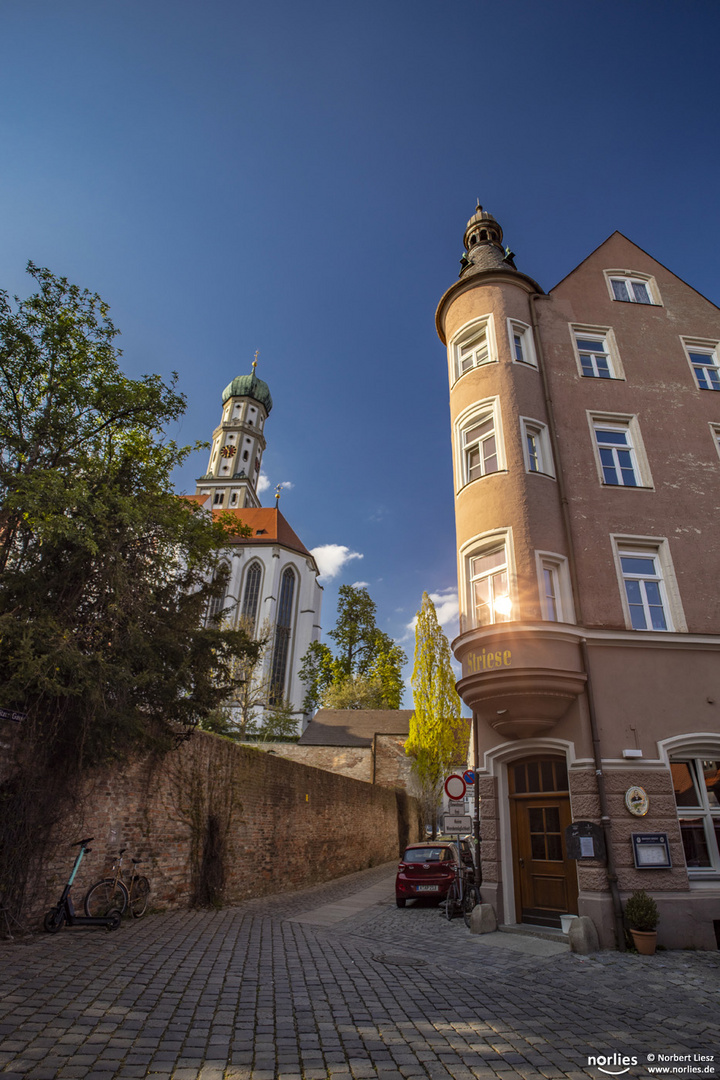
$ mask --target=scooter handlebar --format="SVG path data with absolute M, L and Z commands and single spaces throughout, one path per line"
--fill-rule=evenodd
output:
M 79 841 L 74 843 L 69 846 L 85 846 L 95 838 L 90 836 L 89 838 L 85 838 Z

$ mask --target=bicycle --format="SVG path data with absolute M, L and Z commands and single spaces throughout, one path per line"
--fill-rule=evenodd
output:
M 142 860 L 132 858 L 133 868 L 129 883 L 124 880 L 122 868 L 123 855 L 127 848 L 119 851 L 119 858 L 113 866 L 114 876 L 102 879 L 89 888 L 84 899 L 84 909 L 88 916 L 101 916 L 112 910 L 119 910 L 122 916 L 128 909 L 133 918 L 140 918 L 146 913 L 150 891 L 150 884 L 148 878 L 137 874 L 136 867 Z
M 115 930 L 120 926 L 121 912 L 115 908 L 111 907 L 101 914 L 92 916 L 88 912 L 85 918 L 76 914 L 69 893 L 84 855 L 91 850 L 87 845 L 93 838 L 84 839 L 70 846 L 79 846 L 79 851 L 72 870 L 57 905 L 46 913 L 43 924 L 46 931 L 55 934 L 66 924 L 70 926 L 79 925 L 87 925 L 104 926 L 109 930 Z
M 481 903 L 480 891 L 474 881 L 474 873 L 459 860 L 455 867 L 455 876 L 447 895 L 445 909 L 446 918 L 450 921 L 455 917 L 456 913 L 462 912 L 466 926 L 470 928 L 470 918 L 472 911 L 476 905 Z

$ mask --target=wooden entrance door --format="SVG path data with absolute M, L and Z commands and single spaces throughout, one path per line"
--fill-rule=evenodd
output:
M 523 761 L 509 766 L 510 798 L 517 922 L 560 927 L 560 914 L 577 913 L 577 899 L 578 893 L 576 863 L 566 857 L 564 830 L 571 820 L 566 764 L 562 759 L 544 758 Z

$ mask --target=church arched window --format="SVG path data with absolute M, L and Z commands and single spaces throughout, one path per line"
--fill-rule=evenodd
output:
M 248 621 L 254 629 L 257 613 L 261 578 L 262 574 L 261 567 L 259 562 L 252 562 L 246 573 L 245 584 L 242 606 L 242 617 Z
M 217 581 L 219 577 L 224 577 L 224 585 L 220 591 L 209 599 L 206 611 L 206 625 L 210 626 L 219 624 L 221 620 L 225 606 L 227 597 L 227 591 L 230 569 L 227 563 L 221 563 L 214 576 L 214 581 Z
M 292 611 L 295 583 L 295 574 L 289 566 L 283 573 L 282 578 L 276 623 L 270 685 L 270 704 L 274 705 L 282 700 L 284 692 L 292 622 Z

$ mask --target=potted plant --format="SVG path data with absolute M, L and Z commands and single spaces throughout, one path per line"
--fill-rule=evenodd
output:
M 657 904 L 643 889 L 634 891 L 625 904 L 625 917 L 636 948 L 639 954 L 650 955 L 655 953 L 657 938 L 657 926 L 659 919 Z

